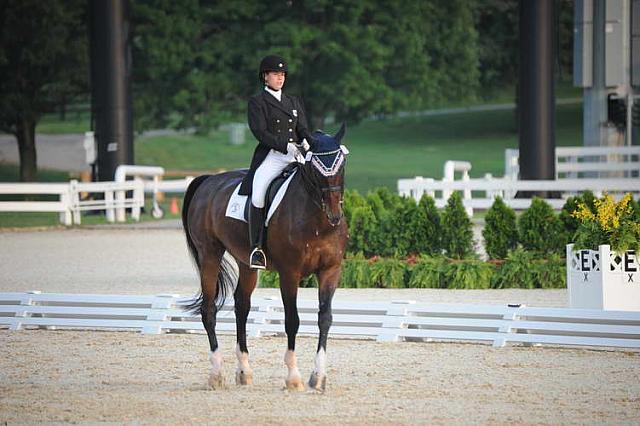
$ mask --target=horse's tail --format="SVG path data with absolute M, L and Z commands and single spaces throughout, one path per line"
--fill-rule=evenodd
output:
M 216 289 L 216 293 L 214 298 L 217 312 L 221 310 L 228 296 L 233 293 L 238 277 L 233 264 L 228 260 L 226 256 L 223 256 L 221 260 Z M 180 306 L 183 310 L 192 314 L 200 314 L 204 300 L 202 292 L 199 292 L 197 296 L 186 304 Z
M 226 299 L 233 291 L 238 278 L 232 263 L 223 256 L 221 260 L 215 297 L 217 310 L 220 310 L 224 304 Z M 189 206 L 197 189 L 210 175 L 202 175 L 195 178 L 190 184 L 185 194 L 182 211 L 182 223 L 190 253 L 200 271 L 201 265 L 197 250 L 190 234 L 188 219 L 188 212 Z M 203 296 L 201 291 L 193 300 L 181 306 L 183 310 L 193 314 L 200 314 L 203 303 Z
M 190 253 L 199 270 L 200 268 L 200 262 L 196 248 L 190 235 L 188 220 L 188 210 L 192 199 L 197 189 L 208 176 L 209 175 L 202 175 L 195 178 L 189 185 L 184 197 L 182 211 L 182 223 Z

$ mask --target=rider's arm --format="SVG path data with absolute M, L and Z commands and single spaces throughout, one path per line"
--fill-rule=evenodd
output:
M 267 122 L 266 115 L 261 104 L 260 103 L 257 98 L 251 98 L 249 102 L 248 111 L 248 122 L 251 130 L 258 142 L 285 154 L 287 153 L 287 142 L 285 135 L 278 136 L 269 131 L 267 127 Z

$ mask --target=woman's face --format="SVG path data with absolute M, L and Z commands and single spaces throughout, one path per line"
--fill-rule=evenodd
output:
M 282 71 L 270 71 L 265 74 L 265 81 L 268 86 L 274 90 L 278 91 L 283 87 L 285 80 L 285 73 Z

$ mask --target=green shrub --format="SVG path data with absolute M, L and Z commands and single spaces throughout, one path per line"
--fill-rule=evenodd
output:
M 441 217 L 442 229 L 442 245 L 446 255 L 452 258 L 461 259 L 474 254 L 474 246 L 472 224 L 464 208 L 461 196 L 459 192 L 453 192 L 449 199 Z
M 405 288 L 405 277 L 407 274 L 407 264 L 405 260 L 394 258 L 380 258 L 370 264 L 370 272 L 371 280 L 375 287 L 384 288 Z
M 454 260 L 449 262 L 444 272 L 444 276 L 442 280 L 443 288 L 456 289 L 486 289 L 491 287 L 491 279 L 495 268 L 490 264 L 479 260 L 471 259 L 465 259 L 463 260 Z
M 447 262 L 445 258 L 441 256 L 432 257 L 430 256 L 421 256 L 416 259 L 416 263 L 411 267 L 410 272 L 409 287 L 416 288 L 442 288 L 444 274 L 447 267 Z
M 279 276 L 278 272 L 265 270 L 259 272 L 259 288 L 280 288 Z M 302 279 L 298 286 L 301 288 L 312 288 L 317 287 L 317 280 L 316 275 L 312 274 Z
M 544 258 L 539 254 L 526 251 L 522 249 L 516 249 L 510 253 L 502 266 L 497 269 L 492 280 L 492 288 L 523 288 L 527 289 L 542 288 L 566 288 L 566 266 L 561 255 L 557 254 L 553 254 Z
M 351 222 L 354 210 L 359 207 L 363 207 L 367 204 L 365 199 L 359 194 L 357 190 L 345 190 L 343 197 L 343 212 L 348 224 Z
M 520 217 L 518 221 L 518 234 L 521 245 L 526 250 L 542 253 L 564 253 L 563 228 L 558 217 L 548 203 L 543 200 L 538 198 L 534 198 L 530 206 Z
M 369 288 L 373 287 L 370 271 L 370 263 L 360 252 L 354 256 L 349 257 L 343 261 L 342 268 L 342 273 L 340 286 L 346 288 Z
M 391 213 L 389 226 L 387 228 L 390 232 L 390 238 L 393 243 L 393 253 L 384 253 L 387 255 L 403 257 L 410 253 L 416 253 L 413 245 L 414 239 L 414 234 L 415 230 L 412 225 L 418 212 L 418 208 L 415 200 L 411 197 L 401 197 L 399 202 Z
M 515 211 L 506 205 L 501 197 L 497 197 L 485 217 L 485 226 L 482 233 L 485 241 L 485 249 L 490 259 L 504 259 L 507 255 L 509 251 L 517 248 L 518 233 L 516 223 L 516 218 Z
M 349 238 L 346 250 L 350 253 L 356 253 L 361 252 L 368 256 L 375 254 L 376 246 L 375 242 L 376 236 L 379 232 L 378 227 L 378 223 L 374 214 L 368 204 L 355 207 L 351 213 L 351 218 L 348 223 L 349 231 Z
M 265 270 L 259 272 L 259 288 L 279 288 L 279 275 L 277 272 Z
M 412 242 L 409 252 L 419 254 L 437 255 L 442 253 L 441 237 L 440 235 L 441 229 L 440 216 L 436 207 L 433 198 L 425 194 L 421 198 L 414 216 L 410 227 L 413 231 L 411 236 Z

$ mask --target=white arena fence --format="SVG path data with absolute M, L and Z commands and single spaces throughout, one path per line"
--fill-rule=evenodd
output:
M 600 347 L 640 348 L 640 312 L 530 307 L 519 305 L 422 304 L 411 301 L 383 302 L 337 301 L 333 302 L 333 324 L 329 334 L 335 338 L 366 338 L 384 342 L 407 341 L 467 341 L 487 343 L 500 348 L 508 343 Z M 205 332 L 199 316 L 193 316 L 181 310 L 180 305 L 190 299 L 177 295 L 167 294 L 143 296 L 131 295 L 29 293 L 0 293 L 0 327 L 15 330 L 27 328 L 47 328 L 133 330 L 154 334 L 173 332 Z M 275 298 L 253 298 L 247 325 L 248 334 L 254 337 L 284 334 L 284 310 L 281 302 Z M 317 336 L 317 301 L 301 299 L 298 303 L 300 322 L 300 334 Z M 218 314 L 217 331 L 229 334 L 235 333 L 235 319 L 232 302 L 230 300 Z
M 596 147 L 575 146 L 571 147 L 555 147 L 555 161 L 556 179 L 570 178 L 597 177 L 640 177 L 640 146 L 616 146 Z M 519 149 L 505 149 L 505 178 L 519 179 Z
M 126 220 L 125 213 L 127 208 L 131 210 L 131 217 L 135 220 L 139 220 L 141 211 L 145 202 L 144 193 L 153 193 L 153 206 L 154 212 L 158 210 L 157 195 L 161 192 L 184 193 L 193 178 L 189 177 L 183 179 L 169 180 L 162 180 L 158 178 L 165 172 L 161 167 L 139 166 L 120 166 L 116 173 L 117 180 L 106 182 L 80 182 L 73 180 L 67 183 L 0 183 L 0 195 L 45 196 L 52 198 L 52 200 L 42 201 L 23 200 L 17 201 L 0 201 L 0 212 L 58 212 L 60 216 L 60 222 L 65 225 L 81 224 L 81 211 L 105 211 L 108 222 L 122 222 Z M 133 180 L 125 180 L 126 177 L 133 177 Z M 86 196 L 93 193 L 93 197 Z

